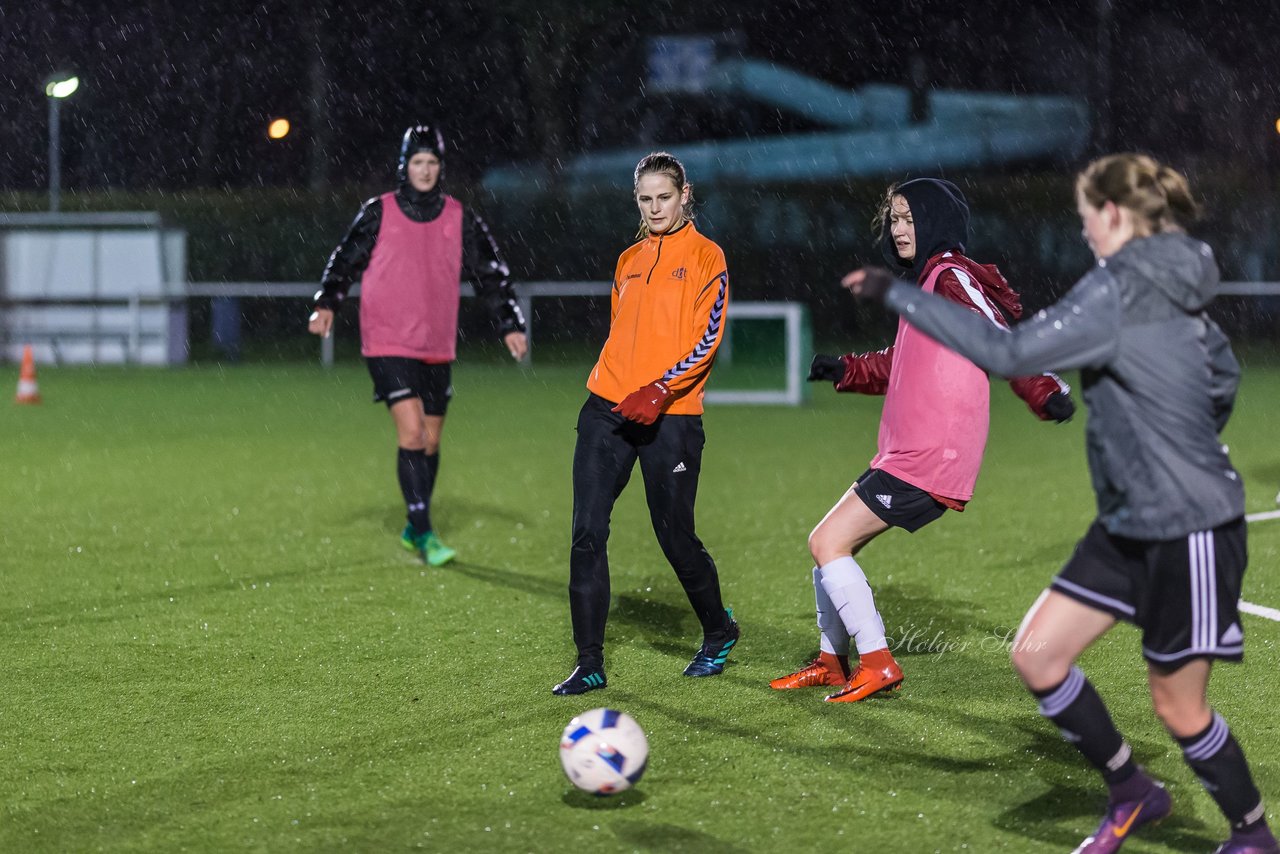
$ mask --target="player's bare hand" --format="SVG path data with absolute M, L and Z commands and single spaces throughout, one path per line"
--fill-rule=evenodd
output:
M 308 322 L 308 332 L 326 338 L 330 337 L 334 318 L 334 311 L 327 309 L 318 309 L 310 315 Z
M 857 298 L 867 300 L 882 301 L 889 287 L 893 281 L 893 275 L 884 267 L 868 266 L 848 273 L 841 281 L 842 287 L 846 288 Z
M 528 341 L 525 333 L 514 331 L 504 336 L 503 341 L 513 359 L 518 361 L 524 358 L 528 351 Z

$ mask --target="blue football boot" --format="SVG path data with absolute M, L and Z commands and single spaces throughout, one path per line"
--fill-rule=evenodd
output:
M 601 689 L 607 686 L 607 682 L 602 666 L 586 667 L 580 665 L 575 667 L 574 671 L 562 682 L 553 687 L 552 693 L 561 696 L 582 694 L 594 690 Z
M 732 619 L 732 609 L 726 609 L 729 619 L 729 628 L 716 638 L 705 638 L 701 648 L 683 672 L 685 676 L 696 677 L 714 676 L 723 672 L 728 654 L 736 644 L 740 636 L 740 629 L 738 623 Z

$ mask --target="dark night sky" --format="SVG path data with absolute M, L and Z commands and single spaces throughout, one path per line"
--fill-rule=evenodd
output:
M 631 142 L 648 106 L 640 98 L 642 39 L 647 35 L 736 31 L 745 55 L 777 61 L 844 86 L 876 80 L 905 82 L 912 51 L 926 58 L 930 83 L 944 87 L 1087 94 L 1094 74 L 1100 0 L 1053 2 L 755 2 L 490 2 L 423 3 L 401 0 L 170 3 L 38 0 L 0 10 L 0 189 L 39 190 L 46 185 L 47 105 L 40 81 L 56 67 L 75 68 L 84 87 L 64 108 L 65 188 L 171 189 L 305 183 L 319 173 L 335 184 L 386 178 L 402 127 L 428 116 L 444 123 L 463 156 L 449 166 L 466 179 L 493 163 Z M 1276 3 L 1112 1 L 1112 102 L 1117 146 L 1274 162 L 1280 101 L 1275 43 L 1280 27 Z M 671 135 L 690 137 L 790 129 L 785 117 L 682 106 L 673 116 L 667 104 Z M 267 120 L 289 115 L 297 130 L 284 144 L 265 138 Z M 324 105 L 320 124 L 309 122 L 308 101 Z M 309 159 L 317 139 L 326 155 L 318 166 Z

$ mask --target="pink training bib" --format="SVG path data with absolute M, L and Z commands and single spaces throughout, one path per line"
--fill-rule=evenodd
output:
M 987 374 L 967 359 L 946 348 L 900 319 L 878 437 L 878 452 L 870 466 L 885 471 L 925 491 L 961 501 L 970 500 L 979 473 L 989 429 L 989 380 Z M 952 266 L 940 265 L 933 270 L 921 289 L 932 294 L 940 274 Z
M 408 218 L 400 209 L 392 193 L 382 195 L 382 216 L 377 240 L 361 284 L 360 321 L 363 354 L 367 357 L 396 356 L 443 364 L 455 360 L 462 260 L 462 205 L 447 195 L 441 215 L 431 222 L 419 223 Z

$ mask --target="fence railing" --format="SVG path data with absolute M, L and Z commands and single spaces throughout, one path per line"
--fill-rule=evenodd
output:
M 519 306 L 528 330 L 529 350 L 525 357 L 526 363 L 532 359 L 534 339 L 533 303 L 536 298 L 609 296 L 612 283 L 605 281 L 534 281 L 518 283 L 514 286 Z M 319 287 L 314 283 L 219 282 L 193 282 L 188 284 L 187 293 L 188 297 L 219 298 L 237 297 L 244 298 L 313 298 Z M 321 363 L 327 367 L 332 365 L 334 360 L 334 338 L 332 332 L 329 338 L 320 339 Z M 471 284 L 463 282 L 460 287 L 462 297 L 474 297 L 474 289 Z M 358 299 L 360 287 L 356 285 L 349 293 L 349 297 Z

